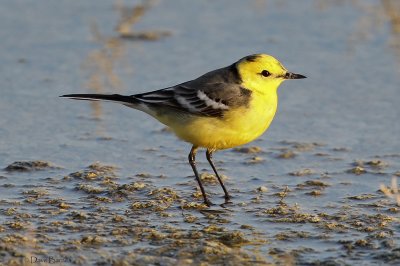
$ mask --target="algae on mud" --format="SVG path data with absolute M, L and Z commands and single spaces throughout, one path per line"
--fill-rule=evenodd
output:
M 330 194 L 341 187 L 341 177 L 347 173 L 345 165 L 340 173 L 332 173 L 329 178 L 304 180 L 304 176 L 286 174 L 287 178 L 297 180 L 288 187 L 282 188 L 271 182 L 268 187 L 252 185 L 252 190 L 242 184 L 247 180 L 226 180 L 232 183 L 234 199 L 232 203 L 210 208 L 199 202 L 199 194 L 185 192 L 192 184 L 165 186 L 157 185 L 157 177 L 146 175 L 135 175 L 127 179 L 118 173 L 118 167 L 95 163 L 84 169 L 63 176 L 58 174 L 51 178 L 38 179 L 39 183 L 27 189 L 22 185 L 14 184 L 23 190 L 16 199 L 3 199 L 0 203 L 5 221 L 0 228 L 0 240 L 3 259 L 8 263 L 22 263 L 32 256 L 43 258 L 57 254 L 68 259 L 72 264 L 101 263 L 111 263 L 115 265 L 150 263 L 195 265 L 199 263 L 241 265 L 273 265 L 281 263 L 301 264 L 330 263 L 341 263 L 341 259 L 320 258 L 320 253 L 337 254 L 348 261 L 355 260 L 367 250 L 375 251 L 369 260 L 376 262 L 389 262 L 399 260 L 396 256 L 399 245 L 396 231 L 399 221 L 394 203 L 378 191 L 334 199 Z M 315 191 L 315 187 L 324 190 L 323 195 L 319 194 L 318 207 L 305 205 L 305 200 L 312 203 L 303 191 Z M 213 180 L 214 175 L 202 175 L 208 180 L 205 184 L 213 195 L 218 195 L 218 188 Z M 370 179 L 376 175 L 364 174 Z M 387 163 L 387 169 L 391 169 L 391 164 Z M 279 243 L 287 243 L 285 248 Z

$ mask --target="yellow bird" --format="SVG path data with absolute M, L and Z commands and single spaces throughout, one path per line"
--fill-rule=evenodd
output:
M 182 83 L 178 85 L 155 91 L 127 96 L 115 94 L 110 95 L 98 94 L 72 94 L 60 96 L 81 100 L 103 100 L 117 102 L 132 108 L 145 112 L 167 126 L 181 139 L 193 145 L 189 154 L 188 158 L 203 196 L 205 204 L 210 205 L 211 203 L 208 199 L 196 168 L 195 158 L 197 149 L 201 147 L 206 148 L 206 157 L 212 168 L 225 194 L 225 199 L 229 201 L 230 197 L 212 160 L 212 156 L 214 151 L 230 148 L 251 142 L 265 132 L 273 119 L 277 109 L 278 98 L 277 89 L 284 80 L 291 79 L 303 79 L 305 76 L 288 72 L 277 59 L 269 55 L 263 54 L 254 54 L 243 58 L 229 66 L 209 72 L 196 79 Z

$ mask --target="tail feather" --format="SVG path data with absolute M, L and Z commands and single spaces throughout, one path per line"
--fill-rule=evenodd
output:
M 133 108 L 144 112 L 153 116 L 155 116 L 155 114 L 153 110 L 145 103 L 141 100 L 136 97 L 135 95 L 127 96 L 116 94 L 70 94 L 66 95 L 63 95 L 59 97 L 74 99 L 78 100 L 99 101 L 107 101 L 119 103 L 131 108 Z
M 118 102 L 124 104 L 133 104 L 138 103 L 138 100 L 133 96 L 125 96 L 117 94 L 109 94 L 111 95 L 103 94 L 69 94 L 60 96 L 61 97 L 74 99 L 79 100 L 85 100 L 96 101 L 103 100 L 107 101 Z

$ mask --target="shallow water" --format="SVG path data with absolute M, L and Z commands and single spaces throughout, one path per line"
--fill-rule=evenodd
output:
M 380 184 L 390 185 L 393 176 L 400 176 L 400 125 L 399 88 L 400 52 L 399 5 L 397 1 L 303 1 L 209 1 L 188 4 L 184 1 L 145 2 L 144 8 L 138 8 L 139 2 L 121 4 L 105 1 L 81 3 L 68 1 L 3 1 L 0 10 L 1 95 L 0 100 L 0 169 L 18 161 L 48 161 L 53 165 L 36 165 L 24 172 L 6 170 L 0 171 L 0 262 L 31 264 L 32 259 L 64 258 L 63 264 L 158 263 L 162 265 L 207 263 L 214 264 L 323 264 L 400 264 L 399 206 L 380 191 Z M 190 146 L 178 140 L 154 120 L 142 113 L 114 104 L 94 104 L 57 98 L 62 94 L 87 92 L 132 94 L 167 87 L 198 76 L 209 70 L 225 66 L 246 55 L 259 52 L 275 55 L 289 70 L 307 75 L 306 80 L 286 82 L 279 89 L 280 100 L 278 113 L 268 132 L 250 145 L 260 147 L 261 151 L 252 153 L 229 150 L 216 153 L 215 160 L 233 197 L 232 203 L 224 205 L 223 193 L 213 178 L 206 178 L 206 189 L 215 205 L 208 209 L 203 208 L 190 167 L 186 161 Z M 132 32 L 115 31 L 121 20 L 120 9 L 136 6 L 136 10 L 124 9 L 136 15 Z M 202 172 L 212 172 L 201 152 L 197 163 Z

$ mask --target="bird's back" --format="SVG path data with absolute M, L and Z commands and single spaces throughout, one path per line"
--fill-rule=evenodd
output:
M 211 71 L 195 79 L 181 84 L 182 85 L 189 84 L 194 87 L 200 87 L 206 84 L 221 83 L 231 84 L 234 85 L 238 85 L 241 83 L 241 79 L 238 71 L 235 64 L 232 64 L 232 65 L 222 68 Z

